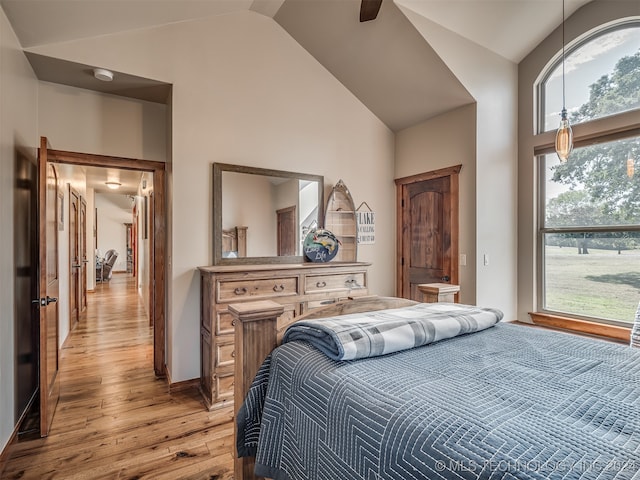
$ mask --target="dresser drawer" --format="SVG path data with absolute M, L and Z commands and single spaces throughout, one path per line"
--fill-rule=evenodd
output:
M 228 400 L 233 401 L 234 387 L 234 378 L 233 374 L 223 376 L 216 376 L 216 384 L 217 400 L 222 401 L 226 404 Z
M 230 335 L 231 336 L 218 337 L 215 342 L 215 368 L 229 366 L 234 364 L 235 357 L 235 353 L 234 336 Z
M 306 302 L 304 310 L 304 314 L 308 313 L 308 311 L 329 306 L 334 304 L 342 300 L 343 298 L 334 297 L 336 298 L 331 298 L 322 300 L 310 301 Z
M 216 312 L 215 331 L 216 335 L 234 334 L 235 326 L 234 321 L 232 315 L 226 310 L 219 310 Z
M 342 290 L 353 290 L 365 288 L 365 275 L 362 271 L 357 273 L 349 274 L 340 274 L 311 276 L 311 275 L 306 276 L 305 287 L 305 293 L 315 293 L 327 291 L 328 292 Z
M 277 318 L 277 337 L 278 343 L 280 343 L 286 329 L 290 324 L 294 323 L 298 315 L 298 310 L 290 308 L 290 306 L 285 305 L 285 310 L 282 315 Z
M 271 297 L 296 295 L 298 292 L 298 277 L 285 277 L 281 278 L 228 281 L 219 281 L 218 286 L 218 302 L 226 302 L 241 301 L 246 298 L 252 300 Z

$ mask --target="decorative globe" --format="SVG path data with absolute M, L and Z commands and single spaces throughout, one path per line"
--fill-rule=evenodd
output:
M 311 262 L 327 262 L 334 258 L 338 251 L 340 242 L 333 233 L 325 229 L 316 229 L 310 231 L 305 238 L 303 245 L 304 254 Z

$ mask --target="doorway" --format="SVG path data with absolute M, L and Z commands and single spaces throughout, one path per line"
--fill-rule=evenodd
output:
M 154 194 L 149 197 L 149 222 L 148 232 L 151 248 L 149 254 L 149 318 L 153 328 L 153 366 L 156 377 L 165 377 L 165 310 L 167 286 L 166 265 L 167 242 L 166 235 L 166 208 L 165 163 L 153 161 L 99 155 L 84 153 L 70 152 L 47 149 L 47 164 L 66 164 L 90 167 L 98 167 L 149 172 L 152 176 L 154 188 Z M 42 144 L 46 145 L 46 139 Z
M 276 211 L 277 217 L 277 256 L 292 256 L 296 255 L 297 248 L 297 243 L 296 234 L 297 230 L 296 219 L 296 206 L 294 205 Z
M 418 288 L 418 284 L 433 283 L 458 283 L 458 235 L 459 175 L 462 165 L 451 167 L 395 180 L 397 193 L 397 244 L 398 252 L 396 296 L 423 302 L 423 295 Z

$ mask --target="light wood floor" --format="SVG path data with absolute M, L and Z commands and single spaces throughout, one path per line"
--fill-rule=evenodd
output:
M 98 284 L 94 294 L 90 294 L 87 318 L 72 331 L 61 352 L 60 372 L 61 394 L 49 438 L 17 442 L 13 445 L 10 459 L 2 476 L 7 479 L 190 479 L 229 480 L 233 478 L 232 443 L 232 410 L 228 408 L 214 412 L 206 411 L 195 388 L 169 394 L 165 380 L 154 378 L 152 362 L 152 333 L 141 301 L 136 293 L 134 279 L 124 274 L 118 274 L 108 284 Z

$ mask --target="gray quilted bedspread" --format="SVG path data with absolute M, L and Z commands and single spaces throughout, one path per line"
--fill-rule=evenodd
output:
M 509 324 L 499 324 L 487 330 L 380 357 L 350 361 L 333 361 L 305 342 L 291 342 L 276 349 L 262 367 L 238 416 L 238 450 L 241 455 L 256 454 L 256 474 L 280 480 L 483 479 L 640 479 L 640 350 L 573 335 Z

